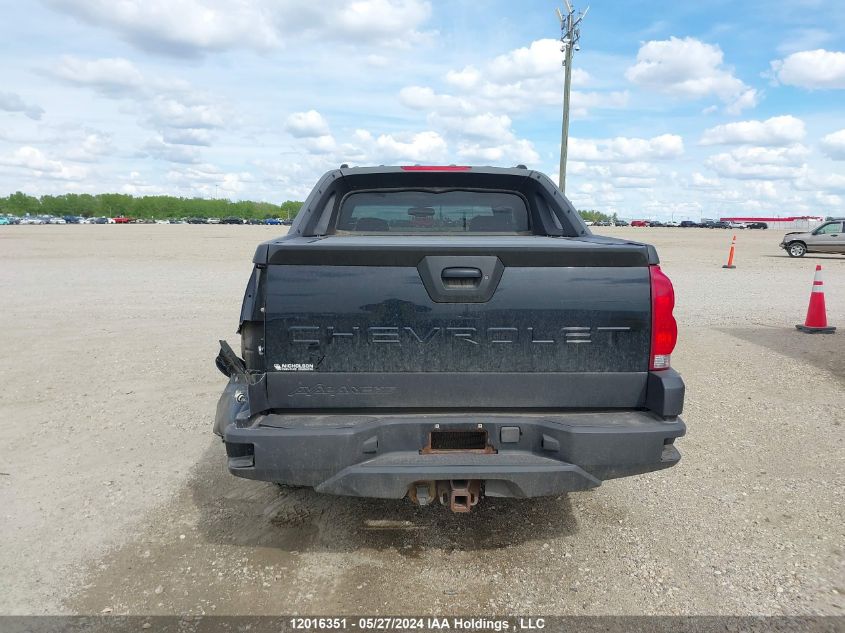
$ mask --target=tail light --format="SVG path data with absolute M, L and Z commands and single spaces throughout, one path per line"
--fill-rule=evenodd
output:
M 650 370 L 663 370 L 670 368 L 670 357 L 677 341 L 677 325 L 673 315 L 674 301 L 674 290 L 670 280 L 656 264 L 649 267 L 650 273 L 652 309 L 652 325 L 650 359 L 649 366 Z

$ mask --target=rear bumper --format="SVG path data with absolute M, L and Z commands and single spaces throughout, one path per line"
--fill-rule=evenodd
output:
M 607 411 L 576 413 L 413 413 L 366 415 L 262 414 L 251 417 L 241 414 L 221 428 L 227 452 L 229 472 L 239 477 L 313 487 L 319 492 L 365 497 L 402 498 L 414 482 L 437 480 L 484 480 L 486 496 L 519 497 L 547 496 L 596 487 L 605 479 L 644 473 L 672 466 L 681 458 L 672 442 L 685 433 L 685 424 L 678 418 L 666 420 L 646 411 Z M 487 431 L 489 443 L 496 452 L 489 454 L 459 452 L 420 454 L 433 429 L 475 430 L 480 427 Z

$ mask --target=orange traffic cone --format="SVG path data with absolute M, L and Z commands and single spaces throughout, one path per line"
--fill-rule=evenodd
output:
M 733 263 L 735 250 L 736 236 L 735 234 L 732 239 L 731 245 L 730 247 L 728 261 L 726 265 L 723 265 L 723 268 L 730 269 L 734 269 L 737 267 Z
M 823 282 L 821 276 L 822 265 L 817 265 L 816 267 L 813 285 L 805 323 L 802 325 L 796 325 L 797 329 L 803 332 L 810 333 L 834 333 L 836 328 L 827 324 L 825 301 L 823 287 Z

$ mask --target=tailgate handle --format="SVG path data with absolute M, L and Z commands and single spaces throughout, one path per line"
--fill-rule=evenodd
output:
M 451 267 L 443 269 L 441 276 L 442 279 L 469 279 L 480 280 L 482 276 L 481 270 L 477 268 L 463 267 Z
M 422 282 L 430 298 L 437 303 L 485 303 L 491 299 L 496 290 L 504 272 L 504 266 L 496 255 L 426 255 L 420 262 L 417 267 Z

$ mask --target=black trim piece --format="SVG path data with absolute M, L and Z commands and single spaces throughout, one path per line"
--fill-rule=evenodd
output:
M 650 372 L 648 377 L 647 388 L 646 407 L 664 417 L 672 417 L 680 415 L 683 411 L 683 407 L 685 392 L 685 385 L 679 373 L 671 368 L 665 370 Z
M 379 243 L 378 238 L 361 238 L 360 243 L 332 244 L 333 237 L 307 244 L 270 243 L 267 262 L 274 265 L 349 266 L 402 266 L 415 267 L 427 256 L 451 257 L 496 255 L 505 267 L 636 267 L 649 266 L 651 253 L 644 246 L 621 244 L 592 244 L 582 241 L 562 241 L 553 245 L 540 245 L 531 242 L 531 237 L 511 238 L 511 243 L 499 246 L 489 238 L 466 238 L 460 245 L 449 245 L 445 239 L 443 244 L 401 244 Z M 512 243 L 520 239 L 526 239 L 524 244 Z M 478 245 L 470 244 L 473 239 L 479 239 Z
M 448 257 L 426 256 L 421 261 L 418 268 L 421 279 L 432 301 L 439 303 L 484 303 L 490 300 L 497 288 L 502 277 L 504 268 L 496 256 L 460 257 Z M 479 278 L 475 285 L 467 286 L 449 287 L 444 283 L 444 279 L 451 271 L 462 272 L 477 272 Z
M 260 404 L 265 409 L 330 409 L 354 408 L 389 409 L 421 407 L 495 407 L 504 409 L 549 407 L 562 408 L 642 408 L 645 404 L 647 372 L 558 372 L 536 373 L 474 372 L 331 373 L 326 372 L 271 372 L 266 374 L 266 402 Z M 257 412 L 256 403 L 251 401 L 251 411 Z

